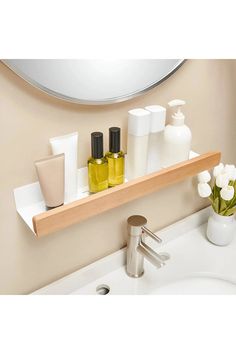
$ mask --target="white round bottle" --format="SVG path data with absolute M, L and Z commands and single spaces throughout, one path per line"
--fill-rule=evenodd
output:
M 128 126 L 127 154 L 126 169 L 127 167 L 127 176 L 128 180 L 130 180 L 145 175 L 147 171 L 147 162 L 148 146 L 149 136 L 150 116 L 150 112 L 144 109 L 138 108 L 129 111 Z
M 163 141 L 163 168 L 167 167 L 189 159 L 189 152 L 190 154 L 192 135 L 190 130 L 184 123 L 185 117 L 181 111 L 180 107 L 185 104 L 185 101 L 179 100 L 176 99 L 168 103 L 170 107 L 178 107 L 178 111 L 172 115 L 171 124 L 169 124 L 165 127 Z

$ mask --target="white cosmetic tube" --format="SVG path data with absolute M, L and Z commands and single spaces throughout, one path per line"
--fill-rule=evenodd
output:
M 65 204 L 77 199 L 78 188 L 77 183 L 77 161 L 78 139 L 78 133 L 77 132 L 70 134 L 49 139 L 51 145 L 53 154 L 55 155 L 63 153 L 65 154 Z

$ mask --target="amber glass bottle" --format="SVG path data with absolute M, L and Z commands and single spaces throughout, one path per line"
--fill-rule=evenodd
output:
M 109 152 L 106 153 L 106 157 L 108 162 L 108 181 L 109 187 L 111 187 L 124 183 L 124 154 L 120 149 L 120 128 L 116 127 L 111 127 L 109 130 Z
M 103 134 L 100 132 L 93 132 L 91 135 L 91 151 L 92 155 L 88 162 L 88 171 L 89 185 L 89 189 L 90 193 L 96 193 L 104 190 L 108 188 L 108 164 L 107 160 L 103 155 Z

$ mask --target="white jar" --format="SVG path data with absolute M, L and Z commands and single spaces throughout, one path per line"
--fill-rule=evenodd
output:
M 234 215 L 230 216 L 223 216 L 216 213 L 212 210 L 212 214 L 209 218 L 208 220 L 207 231 L 207 236 L 208 240 L 216 245 L 220 246 L 224 246 L 229 244 L 232 240 L 234 237 L 236 233 L 236 222 L 235 217 Z
M 148 146 L 149 136 L 150 116 L 150 112 L 144 109 L 138 108 L 138 109 L 129 110 L 128 127 L 127 156 L 127 160 L 126 164 L 127 170 L 127 175 L 128 181 L 138 177 L 146 175 L 147 169 L 147 162 Z

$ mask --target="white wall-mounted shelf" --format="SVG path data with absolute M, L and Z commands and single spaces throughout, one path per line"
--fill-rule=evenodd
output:
M 51 210 L 46 210 L 39 184 L 38 182 L 17 188 L 14 191 L 15 202 L 17 211 L 24 221 L 36 236 L 40 237 L 62 229 L 96 215 L 151 193 L 171 184 L 176 183 L 189 177 L 193 176 L 202 171 L 212 168 L 220 162 L 220 152 L 211 152 L 198 156 L 199 155 L 191 151 L 190 159 L 165 169 L 136 179 L 93 195 L 89 195 L 87 183 L 87 166 L 78 170 L 78 186 L 80 186 L 76 200 L 70 203 Z
M 39 182 L 34 183 L 23 186 L 14 189 L 14 195 L 16 207 L 17 211 L 21 217 L 32 231 L 35 233 L 33 225 L 33 217 L 40 214 L 48 211 L 44 202 L 43 196 L 40 188 Z M 88 171 L 87 167 L 83 167 L 85 168 L 78 169 L 77 179 L 79 188 L 76 200 L 80 200 L 89 196 L 88 185 L 87 183 L 88 179 Z

